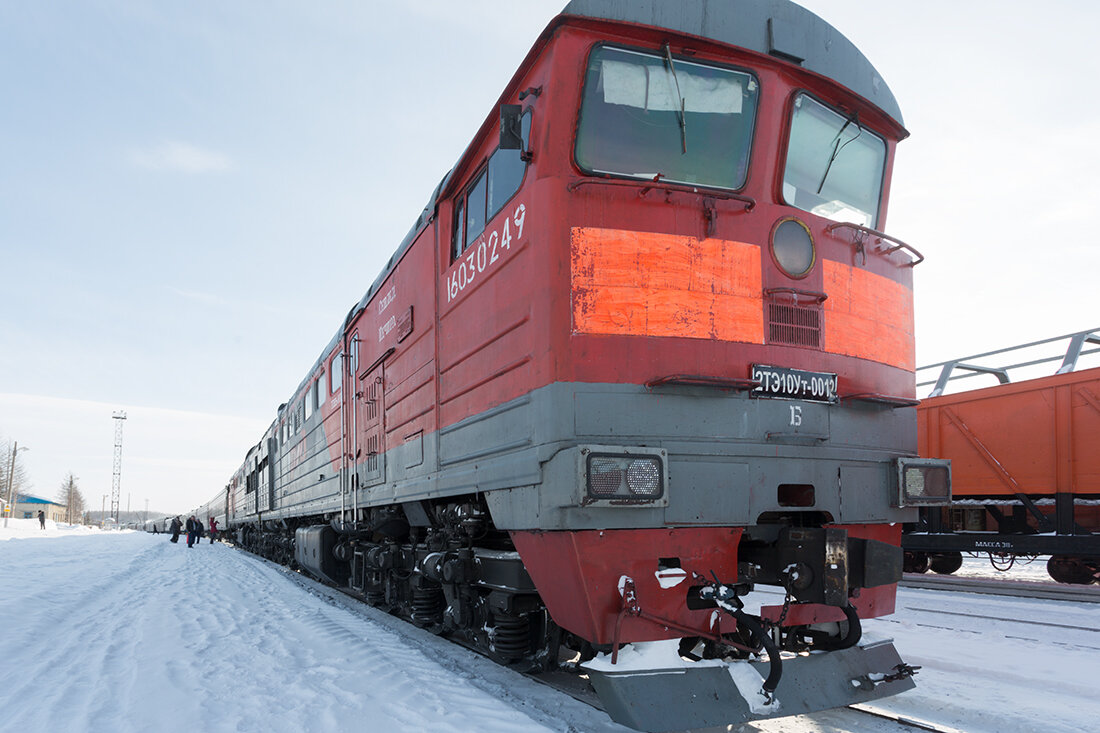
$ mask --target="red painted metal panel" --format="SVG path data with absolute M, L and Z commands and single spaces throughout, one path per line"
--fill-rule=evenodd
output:
M 737 547 L 742 530 L 738 528 L 669 529 L 597 530 L 574 532 L 511 532 L 512 538 L 553 619 L 562 627 L 598 644 L 612 644 L 623 600 L 619 590 L 620 579 L 626 576 L 634 580 L 638 602 L 643 611 L 698 631 L 702 634 L 710 633 L 714 609 L 689 610 L 685 604 L 688 588 L 696 584 L 691 578 L 694 572 L 711 579 L 713 573 L 725 583 L 737 579 Z M 649 620 L 628 616 L 623 619 L 619 642 L 645 641 L 684 637 L 684 632 L 661 626 Z M 662 588 L 657 574 L 661 558 L 676 558 L 686 575 L 685 580 L 670 588 Z

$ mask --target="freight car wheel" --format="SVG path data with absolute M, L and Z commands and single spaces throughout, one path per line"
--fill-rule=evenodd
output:
M 1093 570 L 1085 560 L 1081 558 L 1068 556 L 1053 556 L 1048 560 L 1047 567 L 1048 573 L 1052 579 L 1060 583 L 1087 585 L 1094 581 Z
M 963 558 L 961 552 L 950 552 L 946 553 L 939 553 L 931 557 L 930 562 L 930 569 L 937 574 L 951 574 L 959 570 L 962 566 L 963 562 Z
M 913 573 L 925 573 L 930 569 L 931 559 L 927 554 L 922 552 L 904 552 L 903 568 L 904 572 Z

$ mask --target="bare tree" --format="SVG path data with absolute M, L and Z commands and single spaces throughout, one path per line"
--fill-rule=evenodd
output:
M 13 441 L 5 439 L 0 444 L 0 496 L 6 502 L 9 494 L 8 479 L 11 472 L 11 482 L 14 487 L 13 500 L 18 501 L 18 496 L 29 491 L 32 485 L 17 454 L 15 458 L 14 471 L 11 467 L 12 459 Z
M 77 485 L 77 477 L 70 471 L 62 482 L 58 497 L 58 501 L 66 506 L 66 522 L 70 524 L 74 523 L 75 518 L 79 518 L 84 510 L 84 499 Z

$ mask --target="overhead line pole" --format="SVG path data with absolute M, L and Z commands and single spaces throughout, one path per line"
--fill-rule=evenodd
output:
M 122 452 L 123 422 L 126 418 L 126 413 L 121 411 L 113 413 L 113 418 L 116 422 L 115 427 L 114 462 L 111 501 L 111 514 L 117 527 L 119 519 L 119 510 Z
M 8 495 L 7 504 L 5 508 L 4 521 L 4 527 L 8 527 L 8 519 L 14 510 L 14 496 L 13 485 L 15 461 L 18 450 L 17 440 L 14 444 L 9 465 L 8 486 Z

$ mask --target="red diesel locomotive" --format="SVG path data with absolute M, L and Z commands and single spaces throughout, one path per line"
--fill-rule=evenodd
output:
M 860 620 L 891 613 L 902 564 L 901 523 L 915 520 L 915 507 L 951 498 L 947 463 L 916 458 L 912 277 L 918 252 L 883 233 L 895 145 L 907 135 L 895 100 L 872 66 L 849 41 L 815 15 L 785 0 L 659 1 L 574 0 L 544 30 L 457 164 L 440 184 L 406 238 L 219 497 L 220 522 L 245 547 L 299 567 L 434 632 L 460 638 L 504 662 L 544 669 L 572 649 L 613 719 L 650 731 L 724 724 L 863 701 L 909 689 L 911 672 L 890 643 L 860 644 Z M 781 588 L 785 602 L 761 607 L 751 591 L 762 585 Z

